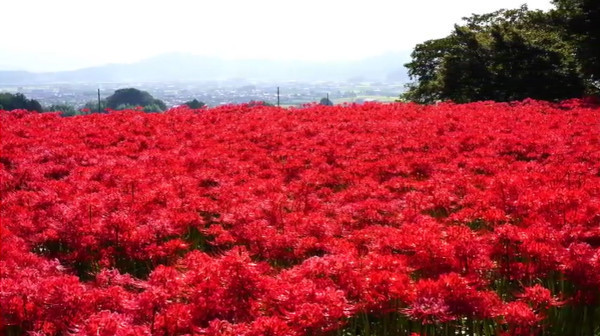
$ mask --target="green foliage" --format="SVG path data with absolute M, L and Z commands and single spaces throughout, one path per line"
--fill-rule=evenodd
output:
M 43 111 L 41 104 L 37 100 L 31 99 L 27 99 L 23 94 L 19 93 L 14 94 L 6 92 L 2 92 L 4 93 L 0 93 L 0 106 L 6 110 L 25 109 L 25 110 L 41 112 Z
M 577 57 L 581 65 L 581 69 L 586 78 L 596 86 L 596 90 L 600 90 L 600 5 L 598 0 L 552 0 L 557 7 L 553 14 L 557 25 L 564 27 L 565 37 L 576 46 Z
M 203 102 L 196 100 L 198 99 L 193 99 L 193 100 L 183 103 L 192 109 L 197 109 L 202 108 L 207 105 Z
M 136 110 L 138 106 L 137 105 L 127 104 L 121 104 L 114 109 L 117 110 Z
M 145 110 L 148 106 L 153 112 L 158 112 L 166 110 L 166 104 L 160 100 L 153 97 L 148 92 L 139 90 L 134 88 L 117 89 L 113 94 L 106 99 L 107 107 L 113 109 L 120 109 L 121 106 L 142 106 Z
M 160 105 L 153 103 L 145 106 L 142 106 L 142 111 L 151 113 L 152 112 L 161 112 L 165 110 L 165 108 L 160 106 Z M 138 110 L 139 106 L 140 105 L 125 104 L 121 104 L 114 110 Z
M 100 102 L 100 107 L 99 109 L 98 102 L 99 101 L 90 101 L 84 104 L 81 108 L 81 110 L 87 110 L 92 113 L 104 113 L 106 108 L 107 108 L 107 101 L 103 98 Z
M 455 27 L 453 32 L 445 38 L 427 41 L 416 46 L 412 54 L 412 61 L 406 65 L 414 82 L 409 84 L 405 99 L 422 103 L 430 103 L 442 100 L 451 100 L 459 103 L 484 100 L 509 101 L 530 98 L 549 100 L 570 98 L 580 96 L 584 88 L 584 82 L 580 73 L 572 44 L 562 38 L 561 29 L 557 28 L 552 15 L 539 11 L 530 11 L 524 6 L 513 10 L 500 10 L 492 13 L 464 18 L 464 25 Z
M 274 107 L 275 105 L 269 102 L 265 101 L 252 101 L 247 104 L 250 106 L 263 106 Z
M 150 105 L 144 106 L 143 109 L 144 112 L 161 112 L 165 110 L 167 110 L 166 109 L 163 104 L 162 108 L 160 105 L 156 104 L 152 104 Z
M 167 108 L 166 104 L 161 100 L 159 99 L 154 99 L 153 103 L 148 105 L 143 106 L 145 111 L 147 109 L 145 108 L 149 106 L 154 109 L 150 112 L 161 112 L 166 110 Z M 154 106 L 156 107 L 151 107 Z
M 319 103 L 319 105 L 332 106 L 334 105 L 332 101 L 328 98 L 322 98 Z
M 72 116 L 76 115 L 81 114 L 76 108 L 72 106 L 67 104 L 54 104 L 49 106 L 44 109 L 45 112 L 61 112 L 62 117 L 63 116 Z

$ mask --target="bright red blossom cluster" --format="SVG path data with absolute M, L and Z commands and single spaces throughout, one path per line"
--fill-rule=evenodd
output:
M 1 110 L 0 195 L 2 224 L 0 234 L 0 333 L 8 335 L 252 335 L 493 335 L 591 335 L 600 331 L 600 170 L 600 108 L 576 100 L 557 103 L 530 101 L 507 103 L 482 102 L 462 105 L 368 104 L 284 109 L 253 104 L 197 110 L 180 107 L 159 115 L 130 111 L 62 118 L 58 115 Z

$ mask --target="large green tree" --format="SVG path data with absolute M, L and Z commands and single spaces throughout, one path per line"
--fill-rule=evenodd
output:
M 2 92 L 4 93 L 0 93 L 0 109 L 7 110 L 23 109 L 33 111 L 42 112 L 43 110 L 41 104 L 37 100 L 31 99 L 27 99 L 25 95 L 18 93 L 14 94 L 6 92 Z
M 530 11 L 524 6 L 514 10 L 500 10 L 489 14 L 475 15 L 464 19 L 464 25 L 456 25 L 452 33 L 444 38 L 427 41 L 416 46 L 412 54 L 412 61 L 406 65 L 414 82 L 409 84 L 405 99 L 423 103 L 429 103 L 441 100 L 452 100 L 458 102 L 466 102 L 484 100 L 507 101 L 531 98 L 551 100 L 580 96 L 584 86 L 578 67 L 573 45 L 562 38 L 563 31 L 554 26 L 555 22 L 550 14 L 539 11 Z
M 552 2 L 557 6 L 553 13 L 558 25 L 564 27 L 565 38 L 571 41 L 575 45 L 578 58 L 581 65 L 581 71 L 588 80 L 600 91 L 600 1 L 596 0 L 553 0 Z
M 150 107 L 154 113 L 155 112 L 163 111 L 167 108 L 164 102 L 155 98 L 147 92 L 133 88 L 117 89 L 112 95 L 106 98 L 107 107 L 113 109 L 121 109 L 124 107 L 141 106 L 145 109 Z

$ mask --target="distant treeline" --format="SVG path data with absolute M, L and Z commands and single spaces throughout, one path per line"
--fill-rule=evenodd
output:
M 43 107 L 38 101 L 31 99 L 27 99 L 23 94 L 19 93 L 14 94 L 6 92 L 0 94 L 0 110 L 11 110 L 22 109 L 41 112 L 61 112 L 61 116 L 72 116 L 93 113 L 104 113 L 109 110 L 140 110 L 146 112 L 162 112 L 168 109 L 165 103 L 161 100 L 155 98 L 148 92 L 133 88 L 117 89 L 113 94 L 106 98 L 98 101 L 91 101 L 86 103 L 82 106 L 77 107 L 67 104 L 55 104 Z M 192 109 L 200 109 L 206 107 L 205 103 L 196 99 L 193 99 L 180 104 L 185 105 Z M 327 98 L 322 98 L 319 103 L 321 105 L 334 105 L 327 95 Z M 259 103 L 264 106 L 274 106 L 274 104 L 264 101 L 248 103 Z
M 99 101 L 92 101 L 88 102 L 82 106 L 77 107 L 67 104 L 55 104 L 48 106 L 43 106 L 37 101 L 33 99 L 27 99 L 23 94 L 19 93 L 14 94 L 5 92 L 0 94 L 0 110 L 9 110 L 22 109 L 41 112 L 56 112 L 60 111 L 63 116 L 72 116 L 81 114 L 96 113 L 102 113 L 109 109 L 113 110 L 140 109 L 145 112 L 161 112 L 167 109 L 166 104 L 161 100 L 155 98 L 147 92 L 132 88 L 117 89 L 113 94 L 106 98 Z M 204 103 L 195 99 L 182 103 L 182 105 L 186 105 L 193 109 L 198 109 L 204 107 Z
M 527 98 L 555 100 L 599 94 L 600 88 L 600 2 L 596 0 L 552 0 L 555 8 L 549 11 L 530 11 L 526 6 L 512 10 L 501 10 L 491 13 L 464 18 L 463 25 L 455 25 L 453 32 L 448 37 L 426 41 L 417 45 L 411 55 L 412 61 L 405 65 L 413 82 L 408 85 L 408 91 L 400 97 L 405 100 L 423 103 L 449 100 L 461 103 L 486 100 L 503 101 L 521 100 Z

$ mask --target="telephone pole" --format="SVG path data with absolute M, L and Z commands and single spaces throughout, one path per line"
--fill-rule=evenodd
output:
M 277 106 L 280 107 L 280 89 L 278 85 L 277 90 Z
M 99 87 L 97 92 L 98 96 L 98 113 L 99 113 L 103 112 L 101 110 L 101 100 L 100 95 L 100 91 Z

